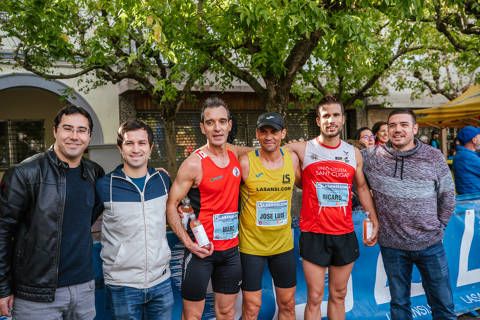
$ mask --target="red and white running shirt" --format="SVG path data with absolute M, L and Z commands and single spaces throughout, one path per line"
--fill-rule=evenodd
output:
M 353 146 L 341 140 L 338 146 L 334 147 L 329 147 L 321 144 L 318 137 L 307 142 L 302 170 L 302 182 L 303 186 L 302 203 L 302 207 L 300 215 L 300 231 L 338 235 L 345 234 L 354 231 L 352 216 L 351 190 L 356 168 L 356 163 L 355 150 Z
M 197 150 L 193 153 L 201 159 L 202 169 L 203 173 L 201 182 L 197 188 L 191 188 L 188 193 L 191 204 L 197 217 L 203 225 L 209 239 L 213 243 L 215 251 L 226 250 L 238 245 L 238 208 L 239 190 L 241 179 L 241 174 L 239 162 L 232 151 L 228 150 L 229 162 L 228 166 L 222 168 L 218 167 L 210 157 L 206 153 L 201 150 Z

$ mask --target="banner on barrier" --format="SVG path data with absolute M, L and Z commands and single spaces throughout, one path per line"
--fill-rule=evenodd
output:
M 446 229 L 444 241 L 450 272 L 450 278 L 453 292 L 455 311 L 460 314 L 480 308 L 480 252 L 479 248 L 480 240 L 480 200 L 476 199 L 457 197 L 457 202 L 454 213 Z M 381 319 L 390 320 L 389 305 L 390 297 L 387 278 L 384 269 L 378 245 L 371 247 L 367 247 L 360 243 L 360 257 L 355 263 L 348 285 L 348 289 L 345 303 L 346 319 Z M 173 319 L 180 319 L 181 311 L 181 268 L 183 256 L 183 246 L 176 236 L 171 232 L 167 235 L 172 254 L 171 266 L 172 276 L 172 284 L 175 301 L 173 313 Z M 412 279 L 411 295 L 413 319 L 431 319 L 431 310 L 427 303 L 418 270 L 414 268 Z M 294 229 L 295 252 L 297 267 L 296 311 L 297 319 L 302 319 L 307 299 L 307 292 L 301 259 L 298 254 L 298 241 L 300 232 L 297 224 Z M 262 283 L 262 305 L 258 319 L 275 319 L 277 315 L 273 285 L 269 270 L 265 268 Z M 101 269 L 101 261 L 99 257 L 100 243 L 95 243 L 94 258 L 97 277 L 96 282 L 97 287 L 96 294 L 97 319 L 111 319 L 106 309 L 106 302 Z M 213 292 L 209 285 L 203 319 L 210 319 L 215 318 L 213 306 Z M 358 211 L 353 214 L 356 235 L 358 239 L 362 239 L 362 222 L 365 217 L 364 212 Z M 328 276 L 327 274 L 325 292 L 322 304 L 322 316 L 326 317 L 328 294 Z M 236 302 L 236 320 L 241 317 L 241 294 Z

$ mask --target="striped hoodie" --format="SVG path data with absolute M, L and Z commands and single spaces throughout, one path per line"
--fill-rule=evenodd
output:
M 396 249 L 412 251 L 422 250 L 437 243 L 443 239 L 444 230 L 454 210 L 455 202 L 454 186 L 452 176 L 444 157 L 440 151 L 415 139 L 415 147 L 407 151 L 398 151 L 393 148 L 390 142 L 362 150 L 363 162 L 363 169 L 372 191 L 379 223 L 378 243 L 382 246 Z

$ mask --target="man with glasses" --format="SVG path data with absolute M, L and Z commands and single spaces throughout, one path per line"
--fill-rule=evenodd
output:
M 91 319 L 95 318 L 94 283 L 94 272 L 92 260 L 92 239 L 90 233 L 91 225 L 99 215 L 99 203 L 95 196 L 95 181 L 104 174 L 103 169 L 97 164 L 82 157 L 90 141 L 93 124 L 91 116 L 83 108 L 70 105 L 61 109 L 55 118 L 53 132 L 56 141 L 48 151 L 34 155 L 8 170 L 3 177 L 0 187 L 0 316 L 11 316 L 15 319 Z

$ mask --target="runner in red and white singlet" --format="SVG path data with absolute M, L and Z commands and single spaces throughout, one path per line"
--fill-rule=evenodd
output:
M 226 250 L 238 245 L 238 204 L 239 188 L 241 179 L 239 162 L 232 152 L 228 150 L 229 164 L 226 168 L 219 168 L 206 153 L 201 150 L 197 150 L 193 153 L 201 159 L 203 176 L 198 188 L 191 188 L 188 194 L 192 206 L 197 217 L 203 225 L 209 239 L 213 244 L 216 251 Z
M 322 318 L 321 307 L 325 284 L 325 277 L 328 269 L 328 306 L 326 314 L 329 319 L 345 319 L 345 299 L 348 281 L 355 261 L 359 255 L 359 248 L 352 221 L 351 198 L 352 183 L 355 183 L 359 199 L 365 210 L 370 211 L 373 224 L 372 237 L 364 241 L 365 245 L 375 245 L 378 226 L 374 205 L 362 171 L 363 162 L 360 151 L 339 138 L 345 119 L 341 102 L 333 96 L 328 95 L 318 104 L 316 122 L 320 129 L 320 136 L 307 142 L 300 142 L 287 145 L 285 149 L 296 153 L 302 165 L 302 207 L 300 215 L 300 225 L 301 233 L 299 243 L 300 255 L 303 259 L 303 269 L 307 286 L 307 302 L 304 312 L 304 320 L 317 319 Z
M 356 163 L 355 150 L 353 146 L 341 140 L 337 147 L 330 147 L 322 144 L 317 137 L 311 140 L 306 143 L 305 155 L 302 167 L 302 183 L 303 187 L 302 200 L 302 207 L 300 215 L 300 227 L 301 231 L 337 235 L 346 234 L 354 231 L 352 215 L 351 190 L 356 168 Z
M 181 292 L 183 300 L 182 319 L 201 319 L 203 312 L 207 288 L 210 279 L 213 287 L 216 318 L 235 319 L 235 301 L 241 286 L 242 274 L 240 256 L 238 246 L 238 199 L 241 174 L 238 157 L 248 152 L 251 148 L 231 146 L 227 149 L 227 138 L 232 126 L 229 110 L 224 101 L 218 98 L 209 98 L 204 103 L 201 115 L 200 127 L 207 140 L 207 144 L 194 152 L 182 164 L 172 185 L 167 203 L 167 218 L 170 226 L 185 246 L 182 270 L 182 287 Z M 194 240 L 193 234 L 184 229 L 176 208 L 187 193 L 197 217 L 203 225 L 211 244 L 210 248 L 200 247 Z

